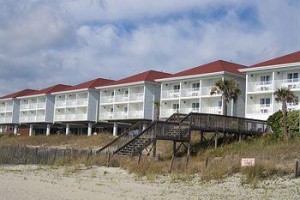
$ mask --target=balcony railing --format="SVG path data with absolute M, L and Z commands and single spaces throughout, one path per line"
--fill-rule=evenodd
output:
M 129 118 L 133 119 L 142 118 L 143 118 L 143 111 L 133 111 L 131 110 L 129 114 Z
M 181 92 L 181 96 L 184 97 L 196 97 L 200 96 L 200 92 L 199 88 L 189 88 L 187 89 L 182 89 Z
M 44 102 L 39 102 L 37 105 L 37 109 L 45 109 L 46 105 L 46 103 Z
M 198 108 L 182 108 L 181 110 L 180 108 L 180 113 L 186 113 L 187 114 L 191 112 L 199 112 L 200 109 Z
M 81 98 L 83 99 L 77 99 L 77 105 L 80 106 L 87 106 L 88 104 L 88 100 L 85 98 Z
M 100 117 L 98 117 L 102 120 L 111 119 L 113 119 L 113 113 L 111 112 L 101 112 L 100 110 Z
M 128 117 L 128 112 L 115 112 L 114 115 L 114 119 L 127 119 Z
M 282 81 L 282 87 L 286 87 L 290 89 L 300 89 L 300 79 L 296 78 L 297 79 L 286 79 Z
M 64 100 L 62 101 L 56 101 L 55 103 L 56 107 L 65 107 L 66 103 L 66 101 Z
M 114 96 L 102 96 L 100 100 L 102 100 L 99 102 L 104 103 L 112 103 L 114 100 Z
M 21 104 L 20 107 L 21 110 L 29 109 L 29 105 L 27 104 Z
M 201 111 L 199 111 L 203 113 L 216 114 L 222 114 L 222 107 L 220 106 L 215 106 L 211 107 L 205 107 L 201 108 Z
M 292 110 L 299 109 L 299 104 L 297 103 L 287 103 L 287 109 L 288 109 Z
M 1 117 L 0 119 L 0 123 L 12 123 L 12 117 Z
M 163 99 L 172 98 L 179 98 L 180 96 L 180 90 L 164 90 L 162 93 L 162 97 Z
M 247 108 L 247 114 L 267 114 L 272 112 L 272 105 L 270 104 L 257 104 L 253 105 L 249 105 Z
M 65 115 L 55 115 L 55 121 L 64 121 L 66 117 Z
M 115 102 L 127 102 L 129 99 L 128 95 L 116 95 L 115 98 Z
M 162 109 L 160 115 L 161 118 L 167 118 L 171 116 L 172 114 L 177 113 L 180 111 L 177 109 Z
M 144 93 L 131 93 L 130 96 L 129 100 L 132 101 L 143 101 Z

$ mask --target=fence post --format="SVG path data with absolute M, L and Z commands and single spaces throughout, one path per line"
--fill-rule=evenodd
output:
M 295 170 L 295 178 L 298 178 L 300 174 L 299 171 L 299 163 L 300 162 L 296 161 Z

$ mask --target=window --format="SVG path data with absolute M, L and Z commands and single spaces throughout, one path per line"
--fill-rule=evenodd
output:
M 111 94 L 111 96 L 114 96 L 114 91 L 112 91 Z
M 199 103 L 197 102 L 193 103 L 192 104 L 192 111 L 199 111 Z
M 123 111 L 124 109 L 124 113 L 127 113 L 128 112 L 128 108 L 126 107 L 124 107 Z
M 261 98 L 260 101 L 260 106 L 263 107 L 270 107 L 270 102 L 271 104 L 270 98 Z
M 127 89 L 124 93 L 124 96 L 127 97 L 128 97 L 128 91 Z
M 298 73 L 291 73 L 287 74 L 287 77 L 288 81 L 293 82 L 297 82 L 298 80 Z
M 192 86 L 192 90 L 195 91 L 199 91 L 200 85 L 200 83 L 193 83 Z
M 180 88 L 180 85 L 175 85 L 173 86 L 174 92 L 179 92 Z
M 218 101 L 218 107 L 221 108 L 222 106 L 222 101 Z
M 113 113 L 114 109 L 112 108 L 110 108 L 110 112 Z
M 179 108 L 179 104 L 173 104 L 172 107 L 174 111 L 178 112 Z
M 261 82 L 264 83 L 270 83 L 271 79 L 269 75 L 264 75 L 260 77 Z

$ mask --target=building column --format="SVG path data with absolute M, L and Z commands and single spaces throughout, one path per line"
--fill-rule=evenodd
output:
M 70 124 L 66 124 L 66 135 L 69 135 L 70 131 Z
M 14 127 L 13 131 L 14 135 L 18 135 L 17 134 L 18 125 L 14 125 Z
M 92 124 L 90 121 L 88 124 L 88 129 L 87 136 L 91 136 L 92 134 Z
M 1 124 L 0 129 L 0 133 L 3 133 L 3 126 Z
M 50 134 L 50 124 L 47 124 L 46 131 L 46 136 L 49 136 Z
M 147 127 L 148 125 L 145 123 L 143 123 L 143 130 L 142 128 L 143 132 Z
M 113 128 L 113 136 L 117 136 L 118 134 L 118 123 L 115 122 Z
M 34 124 L 30 124 L 29 131 L 29 136 L 34 136 L 33 125 Z

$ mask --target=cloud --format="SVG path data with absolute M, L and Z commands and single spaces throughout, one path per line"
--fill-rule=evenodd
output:
M 41 0 L 16 1 L 0 0 L 1 13 L 0 20 L 0 95 L 23 89 L 27 87 L 38 89 L 59 83 L 76 84 L 93 78 L 100 77 L 117 79 L 147 70 L 152 69 L 175 72 L 219 59 L 229 60 L 243 64 L 251 64 L 298 50 L 300 45 L 299 31 L 300 27 L 298 13 L 300 7 L 297 1 L 246 1 L 230 0 L 205 1 L 191 0 L 187 1 L 175 0 L 171 2 L 167 1 L 144 1 L 130 0 L 126 1 L 114 0 L 107 1 L 101 0 L 55 0 L 51 1 Z

